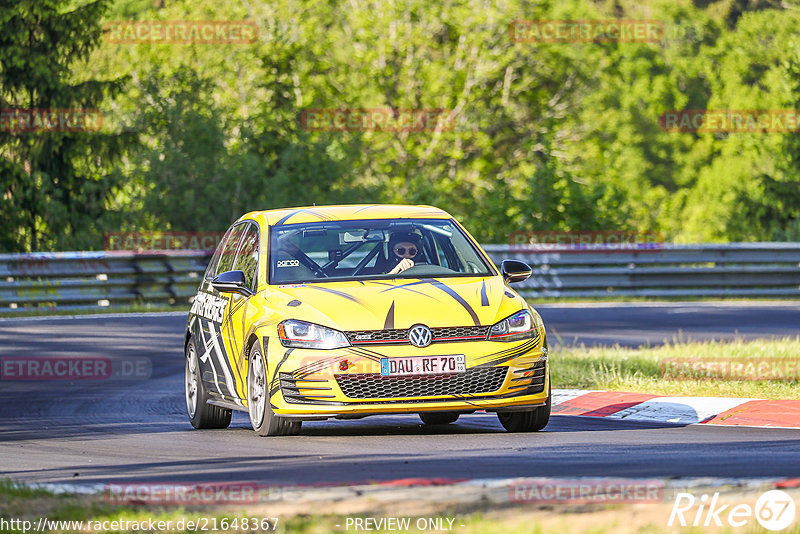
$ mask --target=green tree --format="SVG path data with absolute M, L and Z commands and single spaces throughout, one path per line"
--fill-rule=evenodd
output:
M 116 185 L 105 178 L 109 167 L 134 140 L 130 134 L 101 131 L 15 131 L 15 127 L 5 127 L 0 136 L 0 249 L 10 251 L 93 248 L 99 245 L 103 228 L 99 225 L 107 202 Z M 110 0 L 97 0 L 73 9 L 66 0 L 3 0 L 0 9 L 0 105 L 9 115 L 13 110 L 54 109 L 97 109 L 108 98 L 121 93 L 125 79 L 106 80 L 76 79 L 73 75 L 73 67 L 86 58 L 98 44 L 101 34 L 100 19 Z
M 686 242 L 786 238 L 799 232 L 796 134 L 725 134 L 664 132 L 658 121 L 664 111 L 687 109 L 777 109 L 798 107 L 797 69 L 789 66 L 797 48 L 798 14 L 788 3 L 779 1 L 547 0 L 487 4 L 478 0 L 327 1 L 283 0 L 222 3 L 203 0 L 116 0 L 108 19 L 169 20 L 252 20 L 258 28 L 258 42 L 247 45 L 102 44 L 75 72 L 81 78 L 132 75 L 130 91 L 113 103 L 129 124 L 142 128 L 144 145 L 109 174 L 120 184 L 106 217 L 122 228 L 220 229 L 245 210 L 342 202 L 397 202 L 437 204 L 460 218 L 482 242 L 504 242 L 513 230 L 660 230 L 668 239 Z M 516 43 L 509 37 L 508 24 L 516 19 L 607 19 L 611 18 L 658 20 L 664 24 L 665 38 L 657 43 Z M 378 108 L 454 110 L 454 129 L 438 132 L 306 131 L 299 122 L 304 109 Z M 5 212 L 10 227 L 20 226 L 17 212 Z
M 775 239 L 791 220 L 797 218 L 800 201 L 800 181 L 796 159 L 796 132 L 757 133 L 683 134 L 694 140 L 688 148 L 702 157 L 684 163 L 686 169 L 693 169 L 695 177 L 681 216 L 675 217 L 682 222 L 680 233 L 696 241 L 746 241 Z M 797 28 L 800 23 L 800 14 L 793 10 L 765 9 L 742 13 L 735 26 L 721 34 L 713 45 L 703 50 L 702 76 L 707 80 L 710 92 L 706 107 L 710 109 L 754 110 L 798 109 L 800 95 L 796 67 L 792 67 L 797 47 Z

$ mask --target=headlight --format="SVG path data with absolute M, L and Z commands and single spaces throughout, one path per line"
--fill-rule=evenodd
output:
M 336 330 L 303 321 L 295 320 L 285 320 L 278 325 L 278 334 L 281 344 L 286 347 L 299 348 L 330 349 L 343 348 L 351 345 L 344 333 Z
M 488 335 L 488 340 L 501 341 L 516 341 L 535 337 L 538 333 L 537 328 L 532 315 L 529 310 L 522 310 L 492 326 Z

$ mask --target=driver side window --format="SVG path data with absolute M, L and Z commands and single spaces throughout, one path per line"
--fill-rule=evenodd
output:
M 259 252 L 259 232 L 256 224 L 252 223 L 248 223 L 244 232 L 241 239 L 241 246 L 234 262 L 233 270 L 241 270 L 244 274 L 247 287 L 256 292 L 256 281 Z
M 246 226 L 245 224 L 239 224 L 233 228 L 227 241 L 226 242 L 221 254 L 214 276 L 234 269 L 233 268 L 236 253 Z
M 224 234 L 218 244 L 204 274 L 204 280 L 212 280 L 216 275 L 217 267 L 221 256 L 232 233 L 234 228 L 230 227 Z

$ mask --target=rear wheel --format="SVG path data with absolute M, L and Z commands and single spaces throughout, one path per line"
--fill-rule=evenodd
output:
M 248 410 L 252 427 L 259 436 L 295 435 L 299 433 L 302 422 L 294 421 L 275 415 L 269 401 L 269 389 L 267 375 L 266 361 L 260 347 L 260 343 L 256 341 L 250 351 L 247 380 Z
M 185 370 L 185 392 L 187 413 L 194 428 L 201 429 L 223 429 L 229 426 L 232 414 L 232 410 L 208 404 L 209 397 L 201 378 L 196 346 L 193 336 L 186 347 Z
M 552 391 L 550 389 L 545 406 L 538 407 L 528 411 L 514 412 L 498 412 L 498 418 L 503 427 L 510 432 L 532 432 L 544 429 L 548 424 L 551 412 Z
M 434 412 L 430 413 L 420 413 L 419 416 L 423 423 L 427 425 L 441 425 L 453 423 L 459 418 L 459 413 L 451 412 Z

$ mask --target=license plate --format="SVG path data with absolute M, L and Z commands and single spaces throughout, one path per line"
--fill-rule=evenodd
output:
M 427 356 L 385 358 L 381 359 L 381 376 L 406 376 L 421 375 L 466 373 L 465 355 L 459 354 L 457 355 Z

